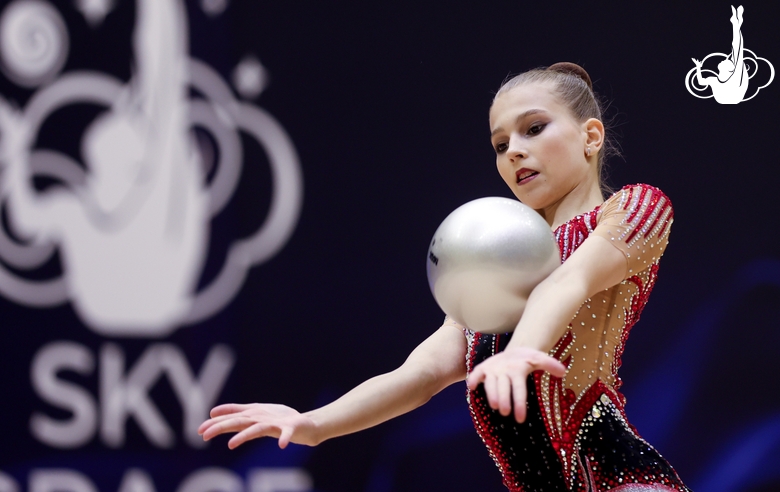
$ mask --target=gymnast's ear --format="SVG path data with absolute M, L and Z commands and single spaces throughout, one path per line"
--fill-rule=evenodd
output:
M 605 138 L 605 129 L 603 124 L 599 119 L 593 118 L 589 118 L 581 125 L 586 137 L 585 145 L 591 148 L 597 154 L 604 144 Z

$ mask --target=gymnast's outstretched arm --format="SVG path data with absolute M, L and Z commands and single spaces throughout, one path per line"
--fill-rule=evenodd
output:
M 619 283 L 629 275 L 625 255 L 603 237 L 588 237 L 578 249 L 559 267 L 532 291 L 523 314 L 506 349 L 478 364 L 468 377 L 468 386 L 473 389 L 483 382 L 490 407 L 507 416 L 514 410 L 515 420 L 524 422 L 526 415 L 527 376 L 533 371 L 544 370 L 558 377 L 564 377 L 567 368 L 547 354 L 564 334 L 569 323 L 585 300 L 599 292 Z
M 222 433 L 238 433 L 230 439 L 228 446 L 232 449 L 249 440 L 262 437 L 278 438 L 280 448 L 286 447 L 290 442 L 313 446 L 331 438 L 363 430 L 408 412 L 424 404 L 434 395 L 446 387 L 466 377 L 465 357 L 466 351 L 466 341 L 461 327 L 451 322 L 446 322 L 437 331 L 415 348 L 403 365 L 393 371 L 369 379 L 332 403 L 306 413 L 300 413 L 290 407 L 272 404 L 230 404 L 218 406 L 211 411 L 211 418 L 202 424 L 198 431 L 207 441 Z

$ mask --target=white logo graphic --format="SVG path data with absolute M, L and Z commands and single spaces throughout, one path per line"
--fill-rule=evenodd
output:
M 744 9 L 741 5 L 735 10 L 732 5 L 732 16 L 730 20 L 732 27 L 732 52 L 728 55 L 721 53 L 712 53 L 700 61 L 694 58 L 693 61 L 696 66 L 688 72 L 685 79 L 686 87 L 691 94 L 699 98 L 705 98 L 714 97 L 719 104 L 735 104 L 752 99 L 763 88 L 769 85 L 774 77 L 774 68 L 769 61 L 756 55 L 750 50 L 744 47 L 744 41 L 741 31 Z M 758 72 L 759 60 L 765 62 L 769 68 L 770 72 L 769 79 L 764 85 L 757 87 L 754 93 L 745 99 L 749 82 Z M 706 61 L 711 58 L 715 60 L 722 59 L 717 66 L 718 72 L 708 69 L 702 68 Z M 713 93 L 705 96 L 700 95 L 695 92 L 705 92 L 709 86 Z M 704 77 L 702 74 L 710 74 L 714 76 Z
M 18 303 L 35 307 L 53 306 L 70 300 L 84 322 L 101 335 L 163 337 L 179 326 L 201 321 L 221 310 L 241 288 L 249 268 L 273 257 L 286 243 L 297 223 L 302 201 L 302 179 L 296 151 L 281 125 L 259 107 L 237 100 L 224 80 L 209 66 L 187 55 L 187 18 L 182 0 L 138 0 L 133 45 L 135 59 L 132 79 L 126 84 L 102 72 L 60 72 L 69 51 L 68 30 L 59 12 L 45 0 L 16 0 L 7 6 L 0 19 L 0 58 L 4 75 L 20 86 L 38 89 L 20 110 L 0 96 L 0 196 L 8 227 L 0 227 L 0 294 Z M 233 242 L 220 273 L 210 284 L 195 292 L 207 252 L 210 222 L 232 198 L 241 173 L 243 150 L 240 133 L 259 142 L 271 167 L 273 191 L 268 215 L 253 236 Z M 81 143 L 82 163 L 57 150 L 36 148 L 37 135 L 51 113 L 70 105 L 90 105 L 107 109 L 84 132 Z M 240 95 L 256 98 L 266 83 L 265 69 L 250 55 L 233 71 Z M 79 0 L 75 4 L 92 26 L 99 25 L 115 3 L 109 0 Z M 58 251 L 63 273 L 54 279 L 34 280 L 20 272 L 40 269 Z M 33 177 L 51 178 L 60 184 L 38 192 L 33 185 Z M 202 1 L 209 15 L 219 15 L 228 1 Z M 199 146 L 192 130 L 196 127 L 209 135 L 212 145 Z

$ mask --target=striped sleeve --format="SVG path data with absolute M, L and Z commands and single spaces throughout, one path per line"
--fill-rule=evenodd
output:
M 666 248 L 674 214 L 671 201 L 660 189 L 644 184 L 625 186 L 602 205 L 597 225 L 592 233 L 606 239 L 625 254 L 627 262 L 627 277 L 644 270 L 659 260 Z

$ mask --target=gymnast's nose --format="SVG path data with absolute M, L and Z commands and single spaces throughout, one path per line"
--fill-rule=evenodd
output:
M 527 156 L 527 151 L 525 148 L 525 142 L 517 132 L 512 132 L 508 143 L 507 152 L 507 156 L 514 162 L 515 162 Z

